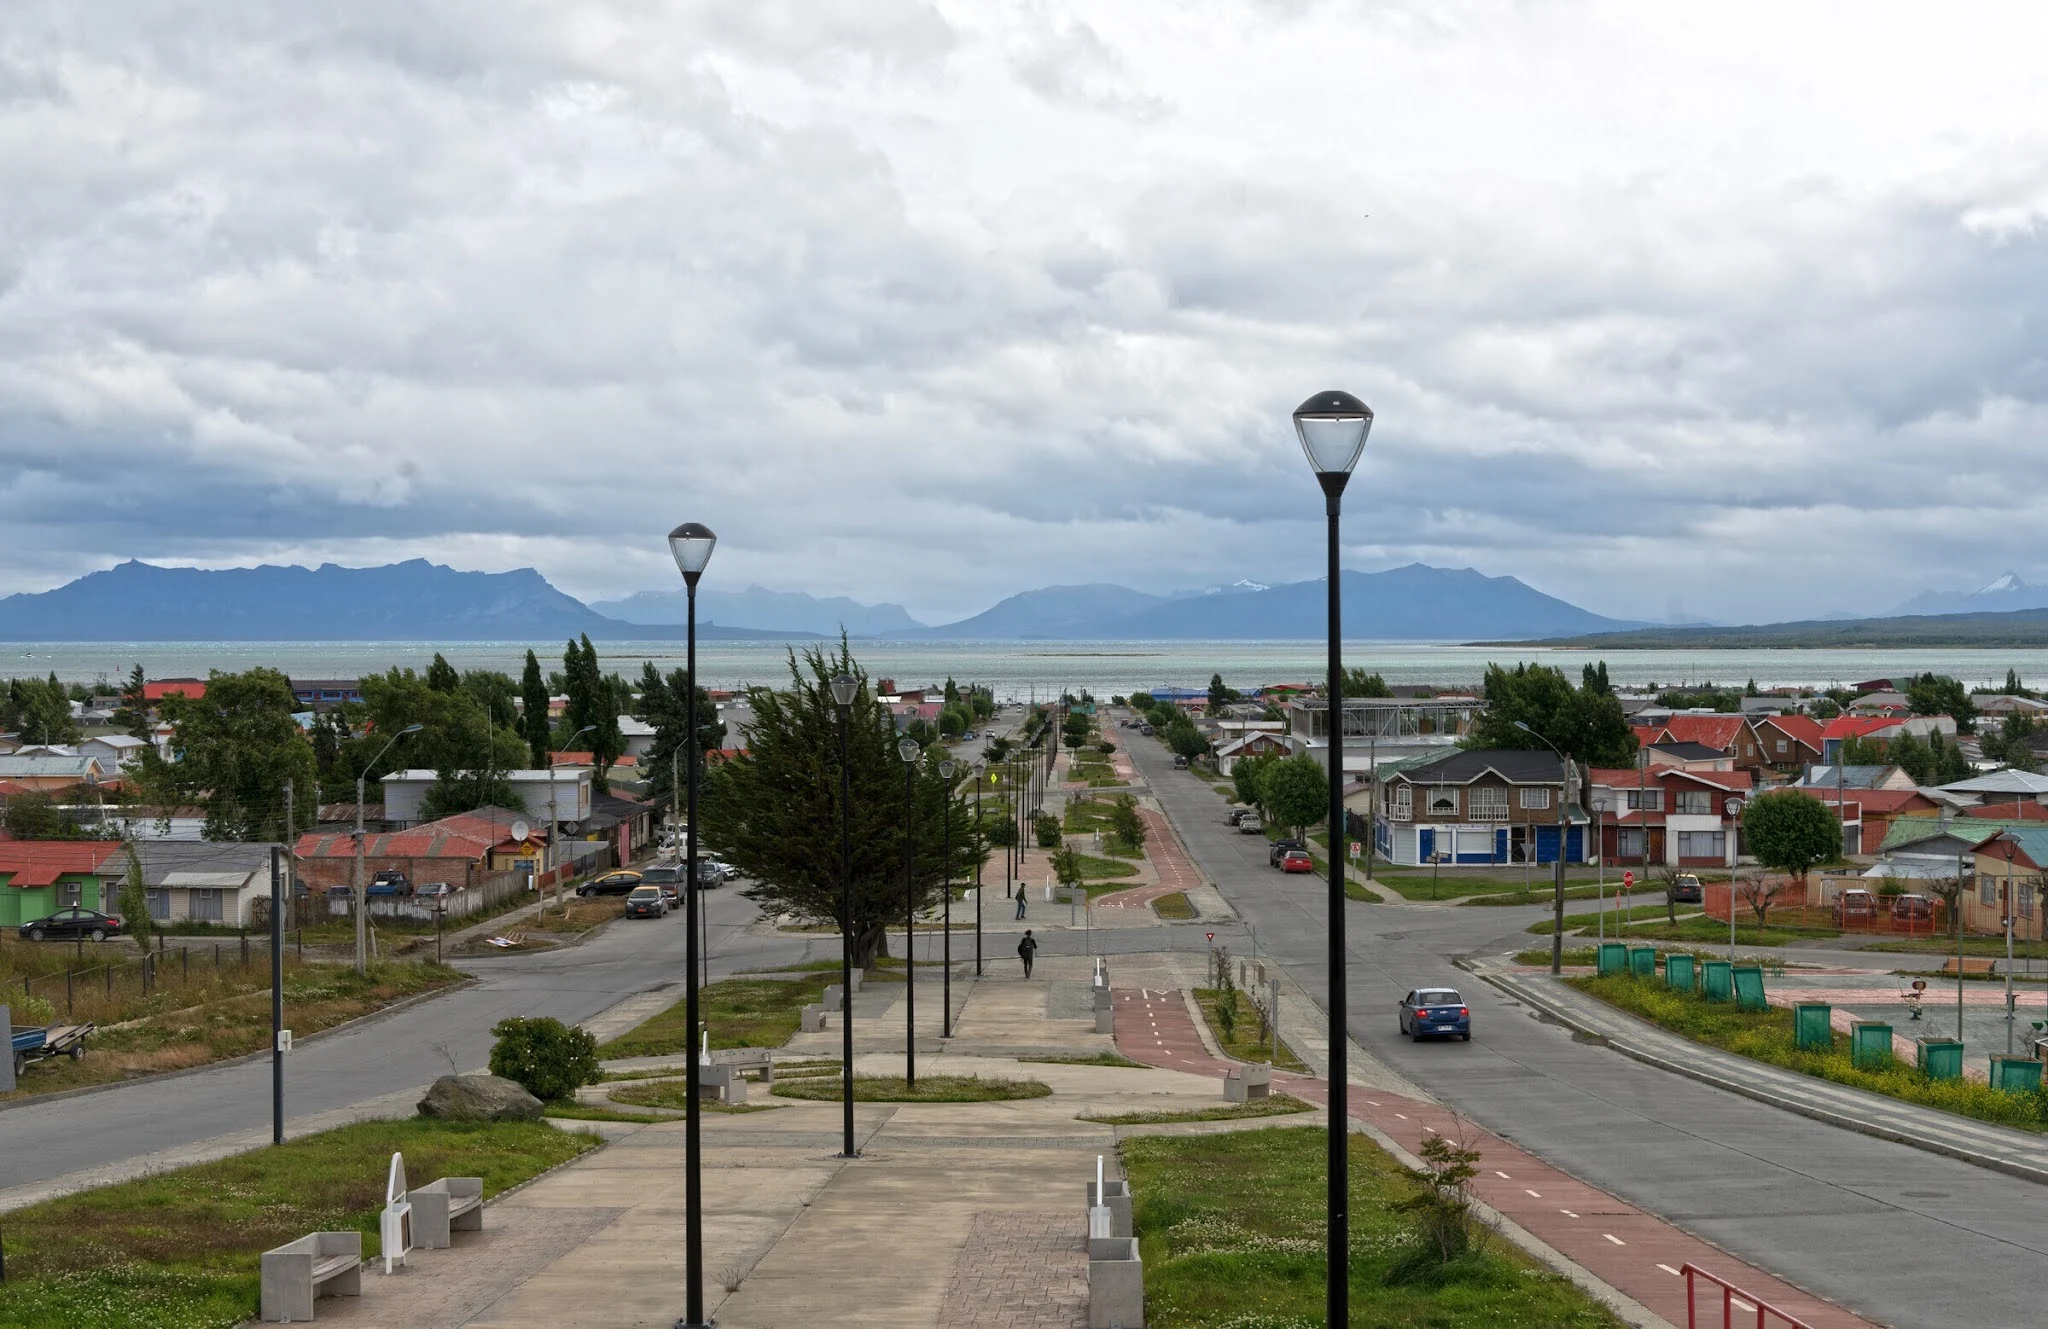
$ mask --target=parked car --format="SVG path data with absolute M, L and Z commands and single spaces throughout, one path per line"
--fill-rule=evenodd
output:
M 1176 754 L 1173 759 L 1173 767 L 1176 769 L 1187 769 L 1189 765 L 1188 757 Z
M 414 888 L 406 873 L 398 869 L 383 869 L 376 872 L 366 889 L 366 894 L 370 896 L 411 896 L 414 892 Z
M 659 918 L 668 914 L 668 904 L 664 894 L 659 886 L 640 885 L 633 888 L 626 896 L 624 913 L 627 918 Z
M 1263 818 L 1259 812 L 1255 809 L 1239 815 L 1237 819 L 1237 828 L 1240 834 L 1264 834 L 1265 828 Z
M 98 943 L 124 932 L 124 924 L 120 917 L 82 908 L 60 909 L 50 916 L 22 924 L 19 929 L 19 936 L 30 941 L 88 939 Z
M 977 739 L 977 732 L 972 730 L 963 731 L 962 738 L 963 741 L 971 741 Z
M 1398 1007 L 1399 1032 L 1412 1038 L 1456 1035 L 1469 1042 L 1471 1035 L 1470 1009 L 1457 991 L 1449 989 L 1421 988 L 1411 991 L 1402 998 Z
M 1269 866 L 1278 867 L 1284 855 L 1291 850 L 1305 849 L 1306 847 L 1301 841 L 1291 838 L 1283 838 L 1272 843 L 1269 850 Z
M 447 899 L 455 893 L 455 889 L 449 882 L 429 882 L 419 884 L 414 893 L 415 897 L 432 901 Z
M 1929 897 L 1915 893 L 1900 894 L 1893 899 L 1891 917 L 1896 921 L 1931 921 L 1933 917 L 1933 903 Z
M 1149 737 L 1154 736 L 1154 727 L 1149 724 L 1142 724 L 1138 727 L 1138 731 L 1141 735 Z
M 699 856 L 700 868 L 707 865 L 718 871 L 720 883 L 738 876 L 737 870 L 719 854 L 707 852 Z
M 1675 902 L 1703 903 L 1703 889 L 1699 878 L 1694 874 L 1686 873 L 1675 876 L 1671 890 L 1671 898 Z
M 1878 915 L 1876 900 L 1868 890 L 1850 889 L 1841 892 L 1834 905 L 1834 923 L 1839 927 L 1857 923 L 1868 923 L 1874 921 Z
M 696 869 L 696 883 L 699 889 L 704 890 L 714 889 L 723 884 L 726 878 L 726 870 L 725 865 L 707 858 L 699 858 Z
M 655 887 L 660 891 L 671 910 L 680 908 L 682 901 L 681 885 L 683 869 L 678 865 L 663 864 L 647 868 L 642 871 L 642 884 Z
M 613 895 L 627 895 L 642 883 L 642 873 L 635 871 L 621 870 L 607 873 L 591 880 L 578 887 L 577 894 L 586 898 Z
M 1294 849 L 1286 852 L 1280 857 L 1279 865 L 1284 873 L 1308 873 L 1313 871 L 1314 867 L 1312 856 L 1304 849 Z

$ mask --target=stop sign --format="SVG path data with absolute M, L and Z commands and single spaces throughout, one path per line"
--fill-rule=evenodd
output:
M 1623 875 L 1623 882 L 1624 888 L 1632 888 L 1634 880 L 1633 871 L 1625 871 Z

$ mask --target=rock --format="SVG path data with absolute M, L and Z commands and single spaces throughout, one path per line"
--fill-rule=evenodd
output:
M 418 1106 L 419 1115 L 453 1120 L 539 1120 L 543 1113 L 543 1103 L 515 1081 L 487 1073 L 463 1075 L 445 1075 L 436 1080 Z

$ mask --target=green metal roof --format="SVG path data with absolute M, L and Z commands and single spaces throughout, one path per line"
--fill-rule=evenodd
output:
M 1899 817 L 1891 823 L 1879 850 L 1881 852 L 1933 839 L 1951 837 L 1973 846 L 1978 846 L 2011 828 L 2024 825 L 2016 822 L 2002 822 L 1976 818 L 1942 820 L 1929 817 Z

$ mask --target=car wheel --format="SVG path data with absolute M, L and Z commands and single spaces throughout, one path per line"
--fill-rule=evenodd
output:
M 1461 1037 L 1462 1041 L 1469 1042 L 1472 1036 L 1471 1031 L 1467 1030 L 1461 1033 Z
M 28 935 L 30 940 L 39 942 L 45 939 L 46 934 L 44 930 L 40 928 L 35 928 L 30 930 Z
M 97 944 L 106 941 L 107 934 L 105 930 L 101 928 L 93 928 L 90 934 L 90 939 Z

